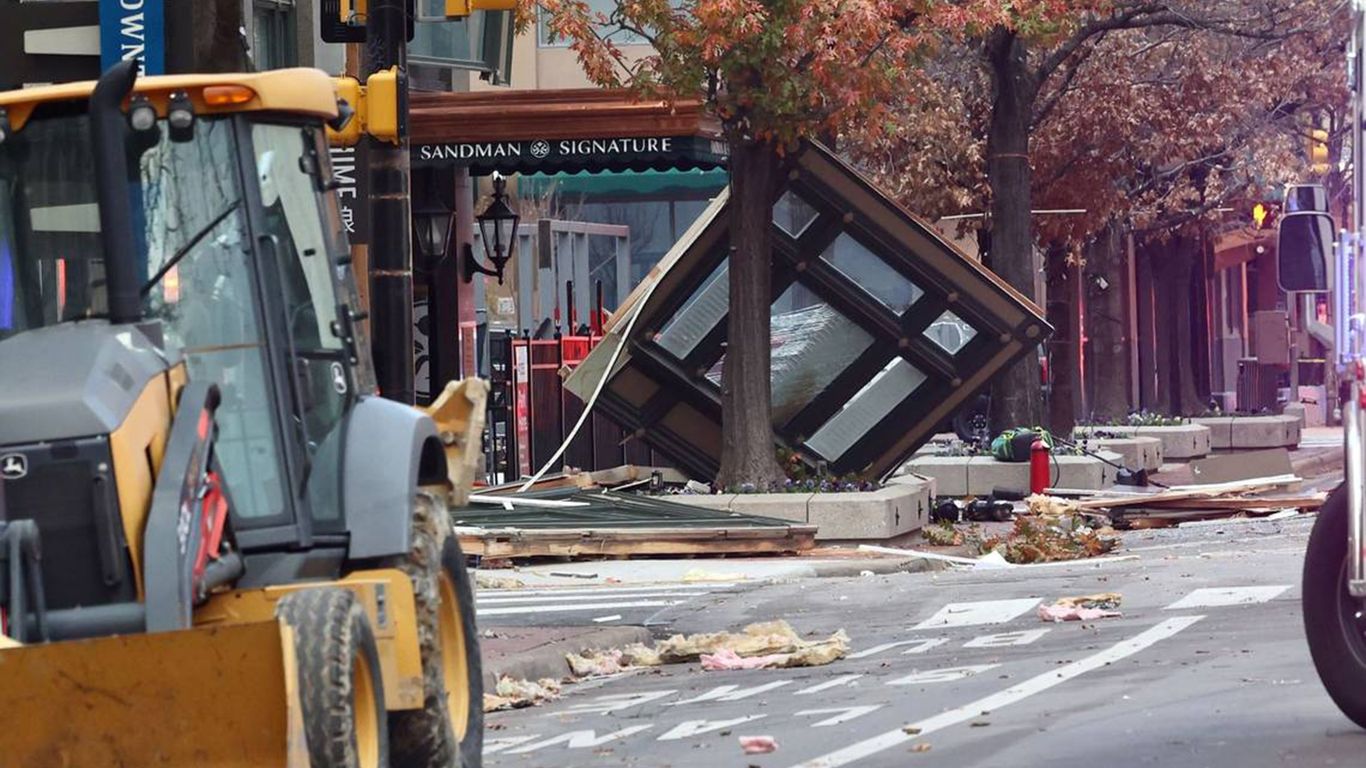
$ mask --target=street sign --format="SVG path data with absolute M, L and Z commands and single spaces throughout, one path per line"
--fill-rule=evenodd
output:
M 366 154 L 364 144 L 351 147 L 331 146 L 329 150 L 334 179 L 337 183 L 336 192 L 339 198 L 342 218 L 350 244 L 354 245 L 369 243 L 369 198 L 367 180 L 369 175 L 365 173 Z
M 142 73 L 150 75 L 164 74 L 166 70 L 165 8 L 163 0 L 99 0 L 99 19 L 101 46 L 101 67 L 103 71 L 121 61 L 132 59 L 140 62 Z

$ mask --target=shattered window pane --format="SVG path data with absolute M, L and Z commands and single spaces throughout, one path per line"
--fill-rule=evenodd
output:
M 946 311 L 926 329 L 925 334 L 930 340 L 950 354 L 956 354 L 974 338 L 978 331 L 951 311 Z
M 793 284 L 773 305 L 771 321 L 771 375 L 773 423 L 783 425 L 804 408 L 872 344 L 873 338 L 856 324 L 817 298 L 801 284 Z M 724 363 L 724 355 L 707 374 L 708 380 L 719 386 Z
M 903 275 L 847 233 L 842 233 L 822 256 L 824 260 L 877 299 L 897 315 L 903 313 L 923 295 L 923 291 Z
M 794 239 L 798 238 L 817 217 L 819 213 L 801 198 L 789 190 L 773 205 L 773 221 L 785 232 Z
M 806 442 L 807 446 L 829 461 L 835 461 L 909 396 L 927 379 L 926 375 L 898 356 L 858 392 Z
M 723 261 L 656 336 L 655 342 L 679 359 L 686 358 L 727 313 L 729 289 L 728 276 L 728 261 Z

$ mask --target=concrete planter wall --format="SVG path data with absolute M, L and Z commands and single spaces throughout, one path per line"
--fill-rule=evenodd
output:
M 669 501 L 740 513 L 770 517 L 817 526 L 816 540 L 885 540 L 920 529 L 928 522 L 931 504 L 936 492 L 933 479 L 902 476 L 889 481 L 886 487 L 870 492 L 795 494 L 731 494 L 670 496 Z
M 912 459 L 906 466 L 907 472 L 934 478 L 938 495 L 956 497 L 989 495 L 998 489 L 1022 493 L 1029 492 L 1029 462 L 1000 462 L 990 457 L 930 456 L 921 455 Z M 1074 489 L 1097 490 L 1114 485 L 1116 469 L 1099 459 L 1088 456 L 1054 456 L 1050 473 L 1050 486 Z M 1121 463 L 1123 456 L 1110 452 L 1096 452 L 1113 463 Z
M 1193 419 L 1193 421 L 1206 427 L 1211 431 L 1212 448 L 1219 450 L 1246 450 L 1276 448 L 1280 447 L 1295 448 L 1300 443 L 1302 420 L 1297 414 L 1283 415 L 1247 416 L 1225 416 Z
M 1076 435 L 1091 434 L 1101 432 L 1127 436 L 1155 437 L 1162 441 L 1163 460 L 1183 461 L 1204 457 L 1212 450 L 1210 429 L 1202 424 L 1191 423 L 1171 426 L 1080 426 L 1076 428 Z
M 1102 451 L 1115 453 L 1123 457 L 1121 464 L 1131 470 L 1157 471 L 1164 463 L 1163 442 L 1156 437 L 1140 436 L 1119 438 L 1090 438 L 1085 441 L 1084 447 L 1092 451 Z

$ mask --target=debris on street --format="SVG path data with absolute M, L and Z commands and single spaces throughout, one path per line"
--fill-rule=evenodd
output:
M 802 639 L 785 620 L 750 624 L 738 633 L 721 632 L 690 635 L 674 635 L 656 644 L 655 649 L 664 664 L 699 660 L 703 654 L 714 655 L 726 649 L 742 657 L 762 656 L 776 654 L 791 654 L 806 662 L 785 666 L 813 666 L 829 663 L 847 654 L 849 638 L 841 629 L 825 640 L 811 641 Z
M 773 737 L 769 736 L 740 736 L 739 739 L 740 746 L 745 754 L 764 754 L 771 753 L 777 750 L 777 743 Z
M 476 585 L 480 589 L 518 589 L 525 588 L 525 583 L 515 578 L 499 576 L 483 572 L 476 571 L 473 573 Z
M 1040 605 L 1037 610 L 1040 620 L 1047 622 L 1082 621 L 1092 621 L 1104 618 L 1121 617 L 1122 613 L 1117 610 L 1122 600 L 1122 595 L 1118 593 L 1103 593 L 1090 595 L 1062 598 L 1050 604 Z
M 524 708 L 534 706 L 558 699 L 561 693 L 561 682 L 550 678 L 545 678 L 538 681 L 516 680 L 505 676 L 498 679 L 494 693 L 484 693 L 483 712 L 490 712 Z
M 1262 517 L 1277 515 L 1284 518 L 1286 509 L 1311 511 L 1321 507 L 1328 497 L 1323 492 L 1299 492 L 1292 490 L 1303 481 L 1295 474 L 1285 474 L 1224 483 L 1178 486 L 1162 489 L 1136 489 L 1093 491 L 1075 491 L 1067 489 L 1048 489 L 1052 495 L 1034 496 L 1027 500 L 1032 514 L 1107 515 L 1113 527 L 1141 529 L 1171 527 L 1185 522 L 1228 518 L 1237 516 Z M 1060 496 L 1078 496 L 1082 498 L 1068 499 Z

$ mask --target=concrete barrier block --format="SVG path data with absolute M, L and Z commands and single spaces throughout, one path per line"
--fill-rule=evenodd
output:
M 1115 438 L 1090 438 L 1085 441 L 1084 447 L 1092 451 L 1103 451 L 1115 453 L 1121 457 L 1120 463 L 1128 469 L 1155 471 L 1160 468 L 1164 460 L 1162 441 L 1156 437 L 1140 436 L 1136 435 L 1131 437 Z
M 743 514 L 770 517 L 795 522 L 808 523 L 808 504 L 814 494 L 798 493 L 787 494 L 783 493 L 761 493 L 759 494 L 736 494 L 730 505 L 730 511 Z
M 816 539 L 821 540 L 886 540 L 921 528 L 928 522 L 934 482 L 904 478 L 908 481 L 895 483 L 873 492 L 855 493 L 822 493 L 811 496 L 808 505 L 808 522 L 817 526 Z
M 736 494 L 680 494 L 663 497 L 665 501 L 716 510 L 729 511 Z
M 1212 447 L 1217 450 L 1241 450 L 1283 447 L 1290 448 L 1296 447 L 1300 441 L 1301 417 L 1292 414 L 1281 415 L 1204 417 L 1192 420 L 1211 429 Z
M 1202 424 L 1192 423 L 1188 424 L 1165 426 L 1089 426 L 1077 427 L 1077 435 L 1088 435 L 1099 432 L 1127 436 L 1153 437 L 1162 441 L 1163 461 L 1183 461 L 1208 455 L 1212 448 L 1210 428 Z
M 922 456 L 913 458 L 906 466 L 909 472 L 934 478 L 936 491 L 940 495 L 954 497 L 968 495 L 968 464 L 971 457 L 954 457 Z

